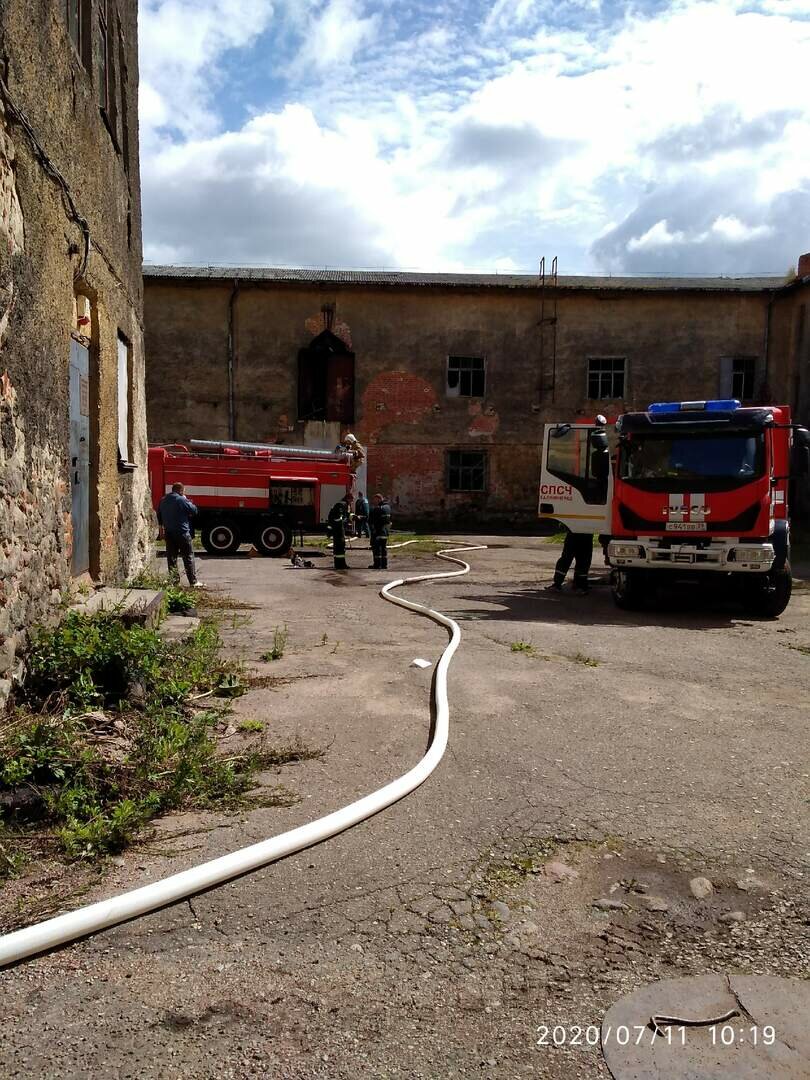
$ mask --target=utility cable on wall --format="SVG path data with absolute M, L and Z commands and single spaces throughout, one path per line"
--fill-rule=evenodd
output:
M 4 77 L 0 73 L 0 93 L 9 118 L 23 129 L 32 147 L 35 157 L 48 177 L 60 187 L 69 218 L 78 226 L 82 234 L 84 248 L 81 261 L 74 275 L 74 281 L 83 278 L 88 265 L 91 243 L 91 235 L 89 223 L 78 209 L 71 189 L 65 177 L 46 152 L 25 112 L 15 103 Z

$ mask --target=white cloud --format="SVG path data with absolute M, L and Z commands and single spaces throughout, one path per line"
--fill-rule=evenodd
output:
M 636 251 L 653 250 L 672 245 L 685 243 L 686 235 L 680 231 L 670 232 L 666 218 L 658 221 L 639 237 L 631 237 L 628 243 L 628 251 Z
M 306 42 L 297 59 L 294 69 L 303 70 L 311 66 L 320 71 L 351 63 L 360 48 L 374 41 L 381 23 L 379 14 L 363 17 L 361 0 L 329 0 L 324 8 L 317 14 L 307 32 Z

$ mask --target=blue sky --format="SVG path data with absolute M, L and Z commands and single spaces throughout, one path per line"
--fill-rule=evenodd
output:
M 810 245 L 810 113 L 805 76 L 810 67 L 810 0 L 431 0 L 141 0 L 141 138 L 146 258 L 157 262 L 289 265 L 535 272 L 540 256 L 559 256 L 561 273 L 784 273 Z

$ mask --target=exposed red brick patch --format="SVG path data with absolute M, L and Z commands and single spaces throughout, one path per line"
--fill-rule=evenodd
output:
M 474 401 L 469 404 L 469 414 L 472 419 L 468 430 L 471 437 L 485 437 L 494 435 L 498 429 L 500 421 L 500 417 L 493 407 L 482 408 L 481 402 Z
M 412 373 L 394 370 L 381 372 L 369 383 L 362 397 L 362 430 L 368 442 L 373 443 L 384 428 L 394 424 L 416 424 L 426 416 L 437 402 L 436 391 L 430 382 Z
M 368 459 L 368 488 L 370 492 L 381 491 L 391 500 L 394 517 L 399 510 L 410 515 L 426 511 L 436 511 L 444 496 L 444 448 L 427 445 L 393 446 L 382 444 L 377 446 Z

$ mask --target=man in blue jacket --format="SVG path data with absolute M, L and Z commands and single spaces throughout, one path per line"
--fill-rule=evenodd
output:
M 182 558 L 189 584 L 193 587 L 201 587 L 202 583 L 197 580 L 192 538 L 193 534 L 193 519 L 198 513 L 198 507 L 184 495 L 184 485 L 180 482 L 172 484 L 172 491 L 162 498 L 158 507 L 157 514 L 161 537 L 165 538 L 168 569 L 169 575 L 174 578 L 178 577 L 177 563 L 179 554 Z
M 355 502 L 355 529 L 357 537 L 363 536 L 370 537 L 368 522 L 370 508 L 368 500 L 360 491 Z

